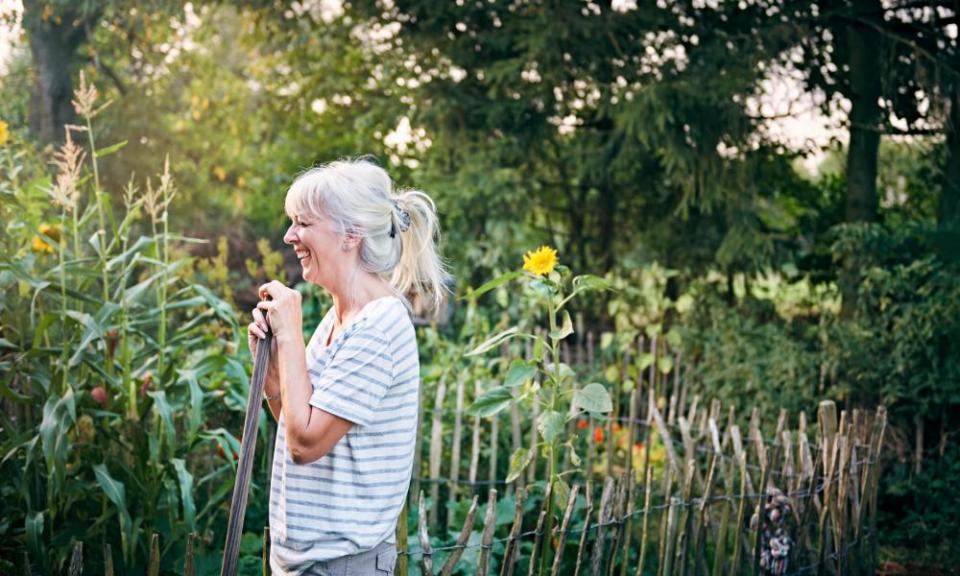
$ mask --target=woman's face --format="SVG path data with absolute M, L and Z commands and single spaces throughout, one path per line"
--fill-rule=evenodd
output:
M 341 249 L 342 240 L 329 217 L 310 214 L 293 214 L 290 226 L 284 236 L 284 242 L 292 246 L 302 267 L 302 276 L 306 281 L 326 287 L 330 286 L 330 282 L 342 265 L 342 261 L 348 253 Z

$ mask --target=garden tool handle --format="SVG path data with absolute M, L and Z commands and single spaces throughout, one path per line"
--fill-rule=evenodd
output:
M 250 485 L 250 479 L 255 451 L 258 429 L 260 411 L 273 334 L 268 328 L 265 336 L 258 345 L 245 417 L 242 440 L 228 522 L 221 576 L 235 576 L 237 572 L 239 548 Z

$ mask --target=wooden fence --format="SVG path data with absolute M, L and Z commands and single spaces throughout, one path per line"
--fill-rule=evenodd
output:
M 424 491 L 418 491 L 418 533 L 414 539 L 407 532 L 407 522 L 399 522 L 397 538 L 401 556 L 397 574 L 407 575 L 417 564 L 424 575 L 437 572 L 432 559 L 440 552 L 448 553 L 440 572 L 449 575 L 465 549 L 479 547 L 478 574 L 488 574 L 493 549 L 502 547 L 499 575 L 511 575 L 517 570 L 519 543 L 529 540 L 534 545 L 525 563 L 528 574 L 658 574 L 872 574 L 876 555 L 875 527 L 878 460 L 886 424 L 885 410 L 841 412 L 838 419 L 835 405 L 828 401 L 820 404 L 816 430 L 808 430 L 806 416 L 801 412 L 797 430 L 786 429 L 787 415 L 781 411 L 774 438 L 763 439 L 755 412 L 745 436 L 729 412 L 726 426 L 721 426 L 719 403 L 691 411 L 671 426 L 654 404 L 649 406 L 650 419 L 635 423 L 649 446 L 654 434 L 663 444 L 667 460 L 657 474 L 647 457 L 642 470 L 627 470 L 597 483 L 573 484 L 561 521 L 548 539 L 543 537 L 543 507 L 534 523 L 522 514 L 524 496 L 539 486 L 489 488 L 480 543 L 468 541 L 478 516 L 479 495 L 475 495 L 457 540 L 445 546 L 431 546 L 429 532 L 431 513 L 424 504 Z M 494 508 L 500 490 L 514 492 L 516 512 L 507 536 L 494 538 Z M 586 510 L 576 506 L 582 493 Z
M 454 381 L 451 399 L 443 378 L 423 394 L 412 485 L 397 527 L 397 575 L 465 572 L 479 574 L 568 574 L 613 575 L 873 574 L 876 561 L 876 520 L 880 454 L 886 427 L 886 411 L 838 411 L 833 401 L 820 402 L 814 425 L 803 411 L 791 418 L 784 410 L 777 415 L 773 436 L 764 436 L 761 418 L 772 418 L 753 409 L 743 430 L 733 408 L 687 396 L 679 355 L 673 355 L 672 370 L 644 370 L 630 394 L 613 394 L 614 409 L 610 416 L 570 421 L 568 437 L 581 437 L 582 459 L 567 449 L 560 469 L 567 482 L 558 488 L 560 519 L 548 536 L 545 532 L 546 476 L 542 462 L 535 460 L 512 483 L 505 482 L 504 451 L 536 444 L 537 412 L 521 416 L 518 404 L 511 405 L 503 431 L 500 414 L 486 419 L 465 416 L 468 384 L 476 387 L 469 396 L 479 396 L 480 384 L 462 379 Z M 595 366 L 593 335 L 588 332 L 581 345 L 564 353 L 569 364 Z M 497 501 L 505 497 L 513 500 L 512 522 L 497 522 Z M 671 353 L 654 339 L 638 343 L 637 354 L 649 350 L 656 359 Z M 154 534 L 148 576 L 159 575 L 159 542 Z M 71 576 L 82 573 L 82 546 L 78 544 L 69 568 Z M 193 576 L 193 539 L 189 541 L 182 573 Z M 267 575 L 269 539 L 265 530 L 262 565 Z M 629 356 L 617 359 L 626 379 Z M 468 551 L 474 564 L 456 566 Z M 469 458 L 462 450 L 467 431 Z M 114 574 L 108 560 L 106 574 Z

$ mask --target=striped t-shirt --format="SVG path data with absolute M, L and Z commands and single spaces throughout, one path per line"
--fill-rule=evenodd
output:
M 313 463 L 302 465 L 294 464 L 287 448 L 282 410 L 278 426 L 271 481 L 269 519 L 272 547 L 270 558 L 273 574 L 301 574 L 314 563 L 366 551 L 385 541 L 393 543 L 396 522 L 407 494 L 412 468 L 418 412 L 419 386 L 419 360 L 414 328 L 405 305 L 398 297 L 384 297 L 369 302 L 328 346 L 324 347 L 333 325 L 333 308 L 325 315 L 306 348 L 307 367 L 313 390 L 310 405 L 355 423 L 329 453 Z

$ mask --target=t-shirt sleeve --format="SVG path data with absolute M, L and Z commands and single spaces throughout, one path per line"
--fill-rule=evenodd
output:
M 361 426 L 370 426 L 377 408 L 393 382 L 393 360 L 389 351 L 389 341 L 380 329 L 373 326 L 362 327 L 345 339 L 328 364 L 322 371 L 317 367 L 311 367 L 308 372 L 314 390 L 309 404 Z

